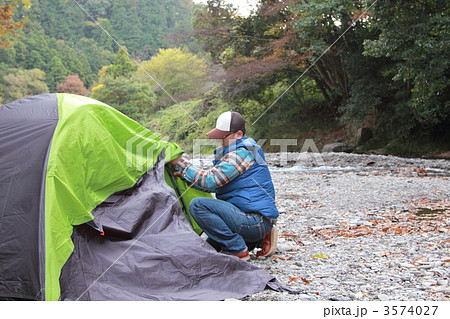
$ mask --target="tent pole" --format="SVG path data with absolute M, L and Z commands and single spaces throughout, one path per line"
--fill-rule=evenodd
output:
M 168 173 L 170 177 L 176 193 L 178 198 L 181 202 L 182 209 L 184 212 L 185 217 L 187 218 L 192 228 L 194 229 L 191 218 L 193 217 L 190 214 L 182 195 L 181 190 L 180 190 L 173 174 L 166 166 L 165 168 Z

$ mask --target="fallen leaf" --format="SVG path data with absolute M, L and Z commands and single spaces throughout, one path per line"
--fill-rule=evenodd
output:
M 302 241 L 298 240 L 295 240 L 295 242 L 299 245 L 305 246 L 305 245 Z
M 296 238 L 300 238 L 300 235 L 298 235 L 290 233 L 284 233 L 282 234 L 278 237 L 283 238 L 287 238 L 291 237 Z
M 298 276 L 294 277 L 291 277 L 289 280 L 289 282 L 297 281 L 300 277 Z
M 320 254 L 316 254 L 312 257 L 315 258 L 324 258 L 328 259 L 329 257 L 326 255 L 322 253 Z
M 306 279 L 307 278 L 302 277 L 300 277 L 303 282 L 308 285 L 311 283 Z
M 421 259 L 425 257 L 426 256 L 421 256 L 419 257 L 414 259 L 411 263 L 412 264 L 414 264 Z
M 402 253 L 406 251 L 404 250 L 400 250 L 402 251 L 397 251 L 391 252 L 387 251 L 383 252 L 380 254 L 382 257 L 386 257 L 390 255 L 399 254 L 400 254 Z
M 275 256 L 273 256 L 272 259 L 276 259 L 285 260 L 287 259 L 281 257 Z

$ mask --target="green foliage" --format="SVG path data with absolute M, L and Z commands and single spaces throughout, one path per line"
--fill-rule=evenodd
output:
M 50 92 L 45 82 L 45 73 L 38 69 L 25 70 L 17 69 L 3 77 L 3 94 L 2 103 L 7 103 L 24 97 L 41 94 Z
M 258 96 L 258 100 L 242 100 L 238 105 L 237 109 L 247 120 L 247 126 L 249 135 L 256 139 L 265 139 L 273 137 L 280 138 L 298 138 L 301 134 L 312 130 L 321 129 L 331 129 L 335 127 L 335 120 L 333 114 L 323 96 L 317 88 L 313 80 L 306 78 L 301 81 L 297 89 L 287 90 L 289 83 L 285 82 L 280 82 L 268 88 Z M 272 102 L 281 96 L 277 103 Z M 300 89 L 303 91 L 294 93 Z M 296 104 L 298 107 L 291 107 Z M 300 99 L 297 95 L 301 95 Z
M 63 82 L 68 74 L 68 71 L 63 64 L 60 58 L 56 56 L 54 56 L 50 61 L 47 74 L 46 73 L 47 78 L 47 82 L 49 86 L 49 87 L 53 92 L 56 88 L 56 85 Z
M 227 100 L 237 102 L 249 119 L 257 119 L 253 128 L 257 137 L 270 132 L 287 137 L 301 133 L 300 127 L 312 130 L 325 127 L 336 128 L 337 119 L 341 125 L 372 125 L 380 141 L 404 140 L 421 136 L 440 138 L 450 123 L 449 68 L 450 14 L 448 1 L 440 0 L 407 1 L 401 0 L 356 1 L 352 0 L 280 1 L 262 0 L 255 15 L 244 19 L 234 17 L 231 9 L 218 1 L 208 1 L 208 6 L 197 14 L 195 26 L 200 43 L 226 71 L 222 85 L 220 89 Z M 276 133 L 275 126 L 280 128 Z
M 58 41 L 49 37 L 37 26 L 33 27 L 34 23 L 30 22 L 24 29 L 24 35 L 16 40 L 9 48 L 2 49 L 3 53 L 0 57 L 0 61 L 6 64 L 11 68 L 16 68 L 29 69 L 38 68 L 46 73 L 46 83 L 50 90 L 54 91 L 57 83 L 63 83 L 67 74 L 79 74 L 80 77 L 88 86 L 92 84 L 96 77 L 92 72 L 89 62 L 84 54 L 80 54 L 70 47 L 63 41 Z
M 389 60 L 383 59 L 376 59 L 368 57 L 363 57 L 362 52 L 346 55 L 346 68 L 349 75 L 349 91 L 350 95 L 348 99 L 343 102 L 339 107 L 340 116 L 339 121 L 344 124 L 353 122 L 362 124 L 367 118 L 372 116 L 376 113 L 383 113 L 386 106 L 394 91 L 382 75 L 385 69 L 389 68 L 392 64 Z
M 114 3 L 111 12 L 112 12 L 110 20 L 115 32 L 116 37 L 129 48 L 131 52 L 136 52 L 140 49 L 139 44 L 141 43 L 142 33 L 142 27 L 138 15 L 138 1 L 134 0 L 123 0 L 121 1 L 114 1 Z
M 56 39 L 61 39 L 70 43 L 74 43 L 84 37 L 84 20 L 86 19 L 85 14 L 73 1 L 57 1 L 37 0 L 33 0 L 33 4 L 29 12 L 30 20 L 39 25 L 48 37 Z
M 160 1 L 158 0 L 114 0 L 111 10 L 111 14 L 108 18 L 110 21 L 119 42 L 126 46 L 134 56 L 137 56 L 142 59 L 147 59 L 158 52 L 159 48 L 167 48 L 169 45 L 165 38 L 173 33 L 182 34 L 186 34 L 191 31 L 191 26 L 190 22 L 193 14 L 193 6 L 191 1 L 183 0 Z
M 112 5 L 110 0 L 80 0 L 76 1 L 94 18 L 97 19 L 99 18 L 106 17 L 110 11 Z
M 403 152 L 401 144 L 413 149 L 410 139 L 428 141 L 448 138 L 448 128 L 450 124 L 450 52 L 447 47 L 450 40 L 450 6 L 446 0 L 377 0 L 261 1 L 255 13 L 247 17 L 238 16 L 233 7 L 221 0 L 208 0 L 206 5 L 194 5 L 191 0 L 77 0 L 88 15 L 73 1 L 55 1 L 33 0 L 31 8 L 18 7 L 13 13 L 16 20 L 28 15 L 28 22 L 13 43 L 6 48 L 0 47 L 0 101 L 4 103 L 27 95 L 52 91 L 57 87 L 69 90 L 71 83 L 82 93 L 81 81 L 92 91 L 92 96 L 118 109 L 191 150 L 194 139 L 203 138 L 221 112 L 231 109 L 239 111 L 247 118 L 249 136 L 256 138 L 297 138 L 308 131 L 333 130 L 343 126 L 369 125 L 377 132 L 370 145 L 390 151 Z M 114 40 L 118 41 L 145 70 L 139 69 Z M 79 74 L 79 79 L 66 81 L 68 75 Z
M 85 76 L 85 80 L 89 79 L 88 86 L 92 85 L 97 79 L 97 74 L 100 69 L 104 66 L 112 64 L 116 58 L 116 54 L 109 50 L 104 48 L 99 42 L 93 39 L 83 38 L 75 45 L 74 50 L 82 55 L 86 58 L 87 63 L 90 67 L 93 72 Z
M 122 48 L 118 53 L 113 64 L 104 68 L 104 75 L 111 77 L 114 79 L 121 77 L 129 77 L 138 68 L 128 55 L 126 48 Z
M 148 61 L 141 62 L 142 68 L 137 71 L 135 77 L 141 80 L 151 83 L 152 87 L 158 98 L 157 107 L 166 107 L 173 104 L 178 100 L 183 101 L 199 97 L 204 90 L 208 82 L 207 75 L 208 67 L 204 60 L 197 56 L 187 51 L 183 51 L 177 48 L 172 49 L 160 49 L 159 53 Z
M 124 77 L 113 78 L 108 76 L 104 78 L 104 82 L 92 89 L 92 98 L 99 100 L 117 109 L 123 113 L 137 121 L 145 121 L 154 108 L 156 97 L 148 83 L 144 83 Z
M 114 31 L 110 21 L 105 18 L 98 18 L 94 21 L 90 21 L 92 20 L 85 21 L 85 38 L 92 40 L 93 40 L 96 45 L 100 49 L 102 49 L 111 53 L 114 52 L 115 45 L 113 38 L 115 39 Z M 81 42 L 84 38 L 81 38 L 80 40 Z
M 333 1 L 318 1 L 311 2 L 301 1 L 293 3 L 287 2 L 262 1 L 256 14 L 245 19 L 233 16 L 233 10 L 226 6 L 221 6 L 221 1 L 209 1 L 208 7 L 198 13 L 195 26 L 200 41 L 217 62 L 221 62 L 226 71 L 222 88 L 227 98 L 232 101 L 249 99 L 267 104 L 284 102 L 267 92 L 273 92 L 277 86 L 294 91 L 282 99 L 289 100 L 290 108 L 296 108 L 299 113 L 308 97 L 302 95 L 308 90 L 304 85 L 313 81 L 315 86 L 331 106 L 329 110 L 336 113 L 338 103 L 344 98 L 348 98 L 348 76 L 339 50 L 327 50 L 342 29 L 333 19 L 337 19 L 343 23 L 349 20 L 346 10 L 351 0 L 335 0 Z M 353 6 L 351 10 L 358 9 Z
M 135 58 L 148 58 L 158 52 L 159 48 L 172 45 L 166 41 L 174 31 L 179 35 L 175 42 L 180 45 L 194 43 L 185 36 L 191 29 L 191 20 L 194 8 L 190 0 L 161 1 L 157 0 L 91 0 L 67 1 L 53 1 L 33 0 L 30 9 L 26 0 L 14 12 L 14 18 L 28 16 L 28 22 L 17 35 L 21 35 L 7 49 L 1 48 L 0 63 L 5 63 L 8 68 L 39 69 L 45 72 L 47 85 L 53 92 L 57 84 L 62 82 L 68 74 L 77 74 L 87 87 L 92 87 L 98 79 L 98 72 L 104 67 L 113 63 L 118 49 L 119 59 L 122 57 L 115 40 L 122 46 L 127 47 Z M 115 73 L 122 73 L 128 70 L 109 70 Z M 62 72 L 58 76 L 57 69 Z M 53 66 L 51 62 L 58 63 Z
M 447 47 L 450 40 L 450 6 L 447 1 L 435 0 L 416 1 L 412 2 L 406 1 L 381 0 L 376 3 L 376 16 L 381 18 L 371 21 L 372 26 L 381 31 L 377 39 L 365 41 L 365 54 L 376 57 L 389 57 L 393 62 L 391 80 L 402 83 L 398 88 L 408 93 L 406 97 L 408 105 L 413 108 L 414 119 L 418 121 L 422 126 L 427 127 L 450 122 L 450 52 Z
M 409 157 L 414 156 L 431 156 L 444 150 L 450 149 L 449 136 L 447 135 L 445 140 L 439 140 L 422 137 L 416 140 L 412 139 L 408 141 L 401 141 L 395 140 L 390 142 L 382 148 L 384 152 L 390 154 L 395 154 L 401 156 Z
M 224 102 L 220 98 L 214 97 L 203 100 L 193 100 L 180 103 L 158 111 L 145 125 L 150 129 L 160 134 L 165 139 L 175 142 L 181 146 L 185 152 L 192 153 L 195 140 L 205 140 L 204 144 L 209 144 L 200 148 L 201 153 L 210 153 L 218 144 L 206 137 L 206 133 L 215 127 L 217 117 L 223 112 L 235 109 L 230 105 Z

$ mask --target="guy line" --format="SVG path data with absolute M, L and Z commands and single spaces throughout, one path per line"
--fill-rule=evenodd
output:
M 366 14 L 377 1 L 378 0 L 375 0 L 364 12 L 360 14 L 342 34 L 316 59 L 290 86 L 281 94 L 278 97 L 268 108 L 264 110 L 262 114 L 251 124 L 253 125 L 269 110 L 270 110 L 275 103 L 289 90 L 297 83 L 299 79 L 303 77 L 303 75 L 307 73 L 323 56 L 324 55 L 334 46 L 336 42 L 340 40 L 340 38 L 346 34 L 355 24 L 358 21 Z
M 143 233 L 136 238 L 128 248 L 124 250 L 108 268 L 92 282 L 89 286 L 76 300 L 77 301 L 86 293 L 90 290 L 90 288 L 100 280 L 104 275 L 107 272 L 134 246 L 136 242 L 138 242 L 141 238 L 150 228 L 172 208 L 175 203 L 178 203 L 179 199 L 190 189 L 188 187 L 178 198 L 177 196 L 177 200 L 172 203 L 152 224 L 147 227 Z M 160 163 L 156 164 L 160 166 Z
M 254 125 L 275 103 L 317 62 L 351 27 L 353 27 L 354 23 L 360 19 L 378 0 L 375 0 L 357 19 L 353 21 L 351 25 L 314 61 L 312 65 L 306 69 L 279 97 L 251 124 Z M 123 50 L 132 61 L 137 65 L 168 95 L 177 105 L 181 107 L 177 101 L 160 85 L 156 79 L 147 72 L 126 50 L 104 29 L 77 1 L 73 0 L 82 11 L 98 26 L 117 44 L 119 48 Z M 105 271 L 75 300 L 79 300 L 85 293 L 89 291 L 92 286 L 108 271 L 123 255 L 127 253 L 129 249 L 133 247 L 136 242 L 162 217 L 166 214 L 169 209 L 173 206 L 173 204 L 164 212 L 137 238 L 135 240 Z M 198 125 L 197 121 L 193 118 L 187 113 L 190 118 Z M 188 188 L 185 192 L 178 197 L 177 200 L 181 197 L 187 192 Z M 262 189 L 261 185 L 257 184 L 261 187 Z
M 108 31 L 103 28 L 76 0 L 73 0 L 76 4 L 104 33 L 108 35 L 121 50 L 125 52 L 130 59 L 149 77 L 165 92 L 176 105 L 183 109 L 184 112 L 190 117 L 192 121 L 199 125 L 197 121 L 175 100 L 165 89 L 157 80 L 142 67 L 140 63 L 133 58 L 125 49 L 125 48 L 118 43 L 115 38 L 111 36 Z

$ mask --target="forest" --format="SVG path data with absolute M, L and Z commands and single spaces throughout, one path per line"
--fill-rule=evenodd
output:
M 0 0 L 0 105 L 28 96 L 51 92 L 64 92 L 88 96 L 110 105 L 164 137 L 176 142 L 190 152 L 194 139 L 203 138 L 221 112 L 231 109 L 242 113 L 247 118 L 248 134 L 255 139 L 296 139 L 299 143 L 289 146 L 288 151 L 300 151 L 304 139 L 313 139 L 319 149 L 325 144 L 339 141 L 349 144 L 348 151 L 413 156 L 438 156 L 450 149 L 450 2 L 441 0 L 260 0 L 251 14 L 244 16 L 224 0 L 209 0 L 202 4 L 187 0 Z M 264 143 L 266 151 L 280 151 L 269 143 Z M 363 140 L 360 132 L 366 132 Z

